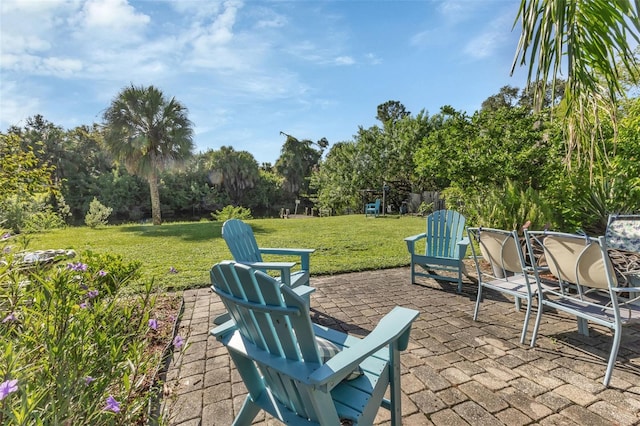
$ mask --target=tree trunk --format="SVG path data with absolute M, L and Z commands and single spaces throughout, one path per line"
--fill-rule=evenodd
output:
M 156 173 L 152 173 L 148 178 L 151 199 L 152 215 L 153 225 L 161 225 L 162 221 L 161 216 L 161 209 L 159 191 L 158 183 L 158 179 Z

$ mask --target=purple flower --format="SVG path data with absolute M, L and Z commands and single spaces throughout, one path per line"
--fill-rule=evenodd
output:
M 91 306 L 90 302 L 86 301 L 81 303 L 80 303 L 79 307 L 82 309 L 87 309 L 91 307 Z
M 0 400 L 2 400 L 11 393 L 16 392 L 18 389 L 17 385 L 18 381 L 19 380 L 15 379 L 13 380 L 8 380 L 0 384 Z
M 174 348 L 177 350 L 181 350 L 180 349 L 184 344 L 184 340 L 180 335 L 176 335 L 173 341 Z
M 1 240 L 6 240 L 10 238 L 11 236 L 12 235 L 8 232 L 7 232 L 5 233 L 4 233 L 0 239 Z
M 98 275 L 102 277 L 107 275 L 107 272 L 103 270 L 100 270 L 98 273 Z
M 99 292 L 98 290 L 92 290 L 88 292 L 87 295 L 89 299 L 92 299 L 98 296 Z
M 170 273 L 178 273 L 177 269 L 175 267 L 171 266 L 169 270 Z
M 95 382 L 95 378 L 94 378 L 90 376 L 86 376 L 84 380 L 85 380 L 85 385 L 90 385 L 94 380 Z
M 148 324 L 149 328 L 150 328 L 155 331 L 156 329 L 157 331 L 158 323 L 156 319 L 149 319 Z
M 70 270 L 83 272 L 87 270 L 87 265 L 83 263 L 79 262 L 74 262 L 76 263 L 68 263 L 67 265 L 67 269 L 71 269 Z
M 14 313 L 12 312 L 6 316 L 3 320 L 2 323 L 13 322 L 17 320 L 17 319 Z
M 107 399 L 106 401 L 106 405 L 103 410 L 106 411 L 111 411 L 115 413 L 121 412 L 120 411 L 120 402 L 116 401 L 114 397 L 110 395 Z

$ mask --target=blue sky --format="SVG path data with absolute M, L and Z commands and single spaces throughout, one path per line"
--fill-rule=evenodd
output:
M 217 149 L 224 145 L 251 152 L 259 163 L 276 161 L 285 138 L 278 132 L 282 131 L 302 139 L 318 140 L 324 136 L 332 143 L 352 140 L 360 125 L 366 128 L 379 123 L 375 120 L 377 106 L 389 100 L 400 101 L 413 115 L 423 110 L 435 115 L 444 104 L 472 114 L 486 98 L 496 93 L 504 84 L 523 88 L 527 70 L 518 67 L 512 77 L 510 71 L 520 29 L 512 29 L 520 0 L 384 1 L 216 1 L 194 0 L 159 1 L 105 0 L 2 0 L 0 24 L 0 131 L 6 131 L 10 125 L 24 125 L 25 119 L 36 114 L 67 129 L 102 121 L 102 113 L 121 89 L 130 85 L 154 85 L 184 104 L 194 125 L 196 150 Z

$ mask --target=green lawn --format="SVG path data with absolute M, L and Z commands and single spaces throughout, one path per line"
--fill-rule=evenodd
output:
M 160 226 L 146 225 L 125 225 L 94 229 L 86 227 L 74 227 L 31 236 L 28 248 L 32 250 L 62 248 L 75 250 L 80 253 L 89 250 L 96 252 L 111 252 L 122 255 L 129 260 L 139 260 L 143 262 L 142 272 L 145 279 L 154 278 L 156 283 L 167 289 L 181 289 L 209 286 L 208 270 L 217 262 L 230 258 L 230 254 L 221 236 L 222 222 L 182 222 L 178 223 L 166 223 Z M 316 218 L 274 219 L 258 219 L 246 221 L 253 227 L 259 246 L 266 247 L 314 248 L 316 252 L 311 255 L 311 275 L 318 275 L 386 268 L 408 265 L 410 260 L 403 238 L 424 231 L 425 218 L 392 216 L 373 218 L 362 215 Z M 295 260 L 281 257 L 265 257 L 265 260 Z M 171 266 L 176 269 L 178 273 L 170 273 Z

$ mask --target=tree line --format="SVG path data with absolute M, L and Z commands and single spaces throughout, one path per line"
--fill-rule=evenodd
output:
M 257 216 L 274 216 L 283 208 L 290 208 L 301 196 L 308 207 L 308 176 L 317 165 L 328 142 L 325 138 L 315 142 L 287 135 L 279 157 L 274 165 L 267 163 L 259 165 L 251 153 L 226 146 L 197 153 L 193 153 L 192 124 L 188 119 L 185 106 L 174 99 L 167 98 L 158 88 L 130 86 L 122 90 L 104 113 L 103 122 L 67 130 L 48 121 L 40 115 L 28 118 L 23 127 L 13 126 L 0 135 L 0 183 L 4 189 L 0 197 L 0 227 L 12 229 L 17 232 L 43 229 L 71 224 L 82 224 L 92 202 L 96 199 L 111 211 L 110 223 L 149 221 L 159 225 L 163 220 L 190 220 L 211 217 L 211 213 L 229 205 L 247 207 Z
M 441 191 L 449 205 L 464 211 L 473 221 L 493 226 L 517 227 L 533 219 L 537 227 L 549 223 L 559 228 L 600 230 L 608 213 L 635 211 L 640 205 L 640 98 L 633 97 L 620 104 L 615 129 L 603 114 L 599 144 L 589 152 L 567 149 L 562 117 L 563 91 L 547 92 L 543 108 L 535 108 L 531 91 L 506 86 L 483 102 L 482 107 L 471 115 L 446 105 L 433 115 L 424 110 L 412 115 L 400 101 L 391 100 L 377 107 L 377 124 L 369 128 L 359 127 L 352 140 L 330 144 L 325 138 L 315 142 L 282 133 L 285 140 L 275 165 L 258 163 L 251 153 L 226 146 L 194 154 L 189 121 L 178 101 L 164 99 L 159 89 L 131 87 L 121 91 L 105 114 L 105 123 L 66 130 L 38 116 L 28 119 L 24 127 L 12 127 L 0 135 L 0 177 L 4 190 L 0 203 L 3 225 L 19 231 L 82 223 L 93 199 L 112 209 L 111 223 L 211 218 L 212 213 L 229 205 L 247 207 L 255 217 L 274 217 L 284 208 L 293 210 L 297 199 L 300 213 L 306 208 L 331 209 L 336 215 L 362 211 L 363 204 L 378 196 L 386 183 L 387 204 L 396 212 L 412 192 Z M 159 119 L 156 113 L 147 115 L 157 121 L 156 127 L 123 106 L 119 103 L 131 95 L 129 109 L 159 109 L 172 117 Z M 131 123 L 143 123 L 160 137 L 155 141 Z M 154 218 L 153 202 L 159 204 Z

